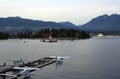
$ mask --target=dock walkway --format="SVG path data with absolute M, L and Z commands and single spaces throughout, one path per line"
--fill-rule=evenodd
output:
M 52 59 L 47 59 L 49 58 L 45 59 L 47 58 L 41 58 L 39 59 L 38 59 L 34 61 L 24 63 L 24 62 L 20 64 L 17 65 L 13 65 L 7 66 L 0 68 L 0 73 L 5 73 L 11 71 L 15 70 L 14 69 L 14 67 L 27 67 L 25 66 L 30 67 L 41 68 L 56 62 L 56 60 Z

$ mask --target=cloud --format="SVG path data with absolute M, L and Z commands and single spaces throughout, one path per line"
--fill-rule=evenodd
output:
M 44 20 L 59 21 L 64 21 L 68 20 L 73 22 L 77 24 L 81 24 L 86 22 L 92 18 L 93 18 L 99 15 L 105 14 L 120 13 L 119 10 L 120 4 L 119 6 L 120 0 L 0 0 L 0 12 L 1 12 L 0 16 L 17 16 L 28 17 L 35 19 L 39 19 L 39 18 Z

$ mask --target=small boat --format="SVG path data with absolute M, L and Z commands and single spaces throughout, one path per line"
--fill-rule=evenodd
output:
M 43 39 L 39 41 L 44 42 L 57 42 L 59 41 L 55 38 L 52 38 L 52 36 L 49 36 L 49 38 Z

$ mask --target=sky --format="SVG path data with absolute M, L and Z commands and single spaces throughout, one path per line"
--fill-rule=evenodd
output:
M 108 14 L 108 15 L 115 14 L 120 14 L 120 0 L 0 0 L 0 17 L 10 17 L 19 16 L 23 18 L 27 18 L 36 20 L 51 21 L 60 22 L 69 21 L 77 25 L 81 25 L 86 23 L 91 20 L 91 19 L 101 15 Z

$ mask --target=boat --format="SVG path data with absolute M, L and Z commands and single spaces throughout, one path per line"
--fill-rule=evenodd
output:
M 44 42 L 57 42 L 59 41 L 55 38 L 52 38 L 52 36 L 49 36 L 49 38 L 46 38 L 39 41 Z

